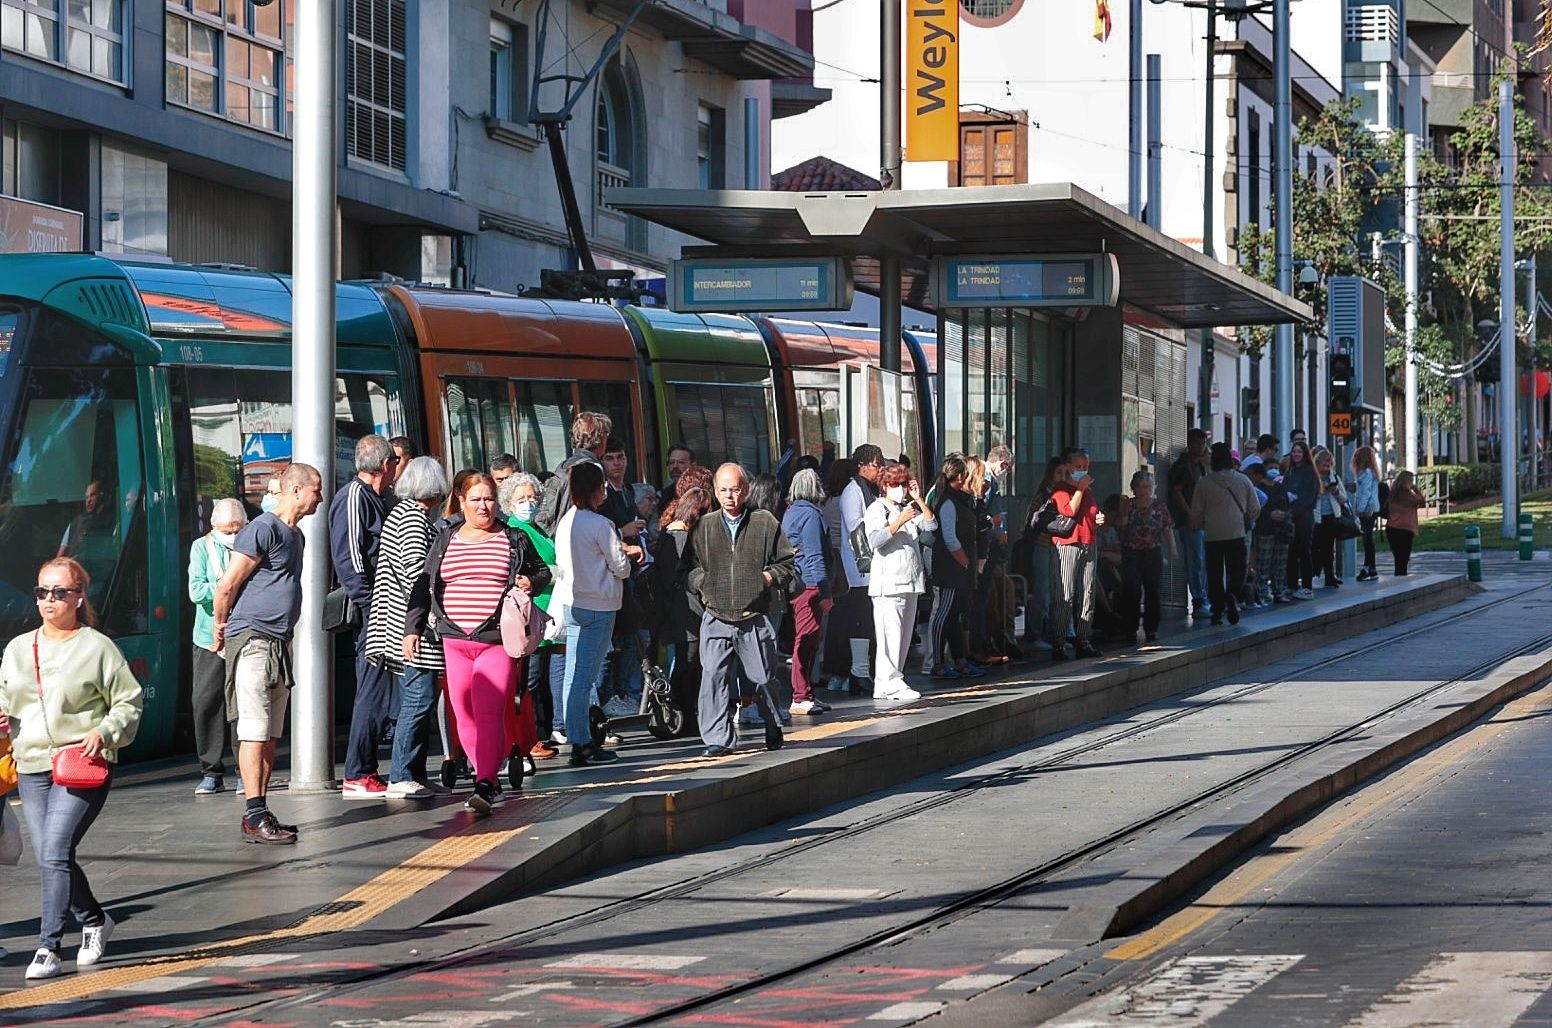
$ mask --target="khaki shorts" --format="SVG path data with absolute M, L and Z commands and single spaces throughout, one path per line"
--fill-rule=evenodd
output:
M 268 653 L 268 647 L 263 640 L 249 639 L 239 654 L 234 672 L 234 687 L 236 706 L 236 737 L 239 742 L 262 742 L 279 738 L 283 733 L 290 691 L 277 685 L 278 676 Z

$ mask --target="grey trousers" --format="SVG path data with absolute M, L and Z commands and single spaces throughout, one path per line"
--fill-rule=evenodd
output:
M 699 643 L 702 665 L 702 680 L 698 703 L 698 721 L 702 739 L 706 745 L 733 748 L 738 739 L 732 706 L 738 691 L 738 670 L 742 672 L 743 680 L 753 685 L 756 704 L 767 724 L 774 723 L 776 706 L 771 680 L 775 659 L 775 630 L 766 615 L 756 615 L 737 623 L 724 622 L 707 612 L 702 617 Z
M 1095 548 L 1092 544 L 1056 545 L 1060 574 L 1060 588 L 1053 590 L 1053 619 L 1059 632 L 1065 629 L 1069 616 L 1074 637 L 1081 643 L 1089 641 L 1092 635 L 1097 570 Z

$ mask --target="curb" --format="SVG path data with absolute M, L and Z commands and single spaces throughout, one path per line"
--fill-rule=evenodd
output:
M 1127 934 L 1238 860 L 1249 849 L 1345 793 L 1481 720 L 1501 705 L 1552 680 L 1552 647 L 1511 659 L 1481 680 L 1460 683 L 1389 719 L 1381 733 L 1333 745 L 1330 751 L 1316 755 L 1313 766 L 1293 766 L 1225 801 L 1191 813 L 1152 834 L 1146 855 L 1134 847 L 1117 848 L 1043 884 L 1040 889 L 1061 888 L 1064 881 L 1110 879 L 1105 885 L 1082 889 L 1052 932 L 1052 941 L 1081 947 Z
M 1401 591 L 1342 604 L 1305 619 L 1256 628 L 1250 623 L 1223 632 L 1224 637 L 1192 648 L 1108 660 L 1086 675 L 1058 680 L 1002 679 L 985 687 L 1000 694 L 966 708 L 953 703 L 912 709 L 913 723 L 901 728 L 895 717 L 876 717 L 828 743 L 790 748 L 775 754 L 751 752 L 715 777 L 705 777 L 708 768 L 685 770 L 677 780 L 622 796 L 629 784 L 575 797 L 565 809 L 392 909 L 366 927 L 385 930 L 406 929 L 475 912 L 535 889 L 549 887 L 635 860 L 691 851 L 785 820 L 1184 692 L 1285 654 L 1290 641 L 1308 637 L 1327 643 L 1430 612 L 1459 601 L 1473 590 L 1464 575 L 1451 575 Z

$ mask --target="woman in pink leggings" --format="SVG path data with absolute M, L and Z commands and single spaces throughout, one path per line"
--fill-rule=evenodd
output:
M 514 586 L 532 594 L 547 585 L 551 574 L 524 532 L 507 527 L 497 508 L 495 482 L 483 472 L 461 475 L 452 497 L 463 522 L 445 527 L 431 544 L 424 573 L 411 589 L 403 639 L 406 660 L 411 660 L 427 627 L 441 639 L 445 653 L 448 690 L 458 738 L 473 762 L 476 784 L 466 806 L 481 816 L 488 815 L 499 798 L 498 776 L 510 749 L 505 715 L 518 669 L 501 645 L 499 615 L 504 594 Z

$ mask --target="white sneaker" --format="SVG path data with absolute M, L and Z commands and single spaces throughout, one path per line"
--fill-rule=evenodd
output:
M 38 980 L 54 978 L 61 974 L 61 962 L 58 956 L 54 951 L 44 948 L 40 948 L 36 951 L 32 961 L 25 973 L 25 980 Z
M 789 711 L 792 715 L 801 716 L 810 715 L 819 711 L 815 703 L 811 701 L 802 701 L 791 704 Z
M 906 685 L 897 690 L 885 693 L 875 692 L 873 698 L 880 701 L 901 702 L 919 699 L 922 694 Z
M 604 713 L 611 718 L 623 718 L 636 716 L 639 711 L 638 705 L 633 704 L 623 696 L 617 696 L 611 698 L 603 707 Z
M 76 961 L 78 967 L 95 965 L 101 958 L 115 926 L 114 920 L 105 911 L 103 924 L 93 927 L 89 926 L 82 929 L 82 940 Z
M 414 800 L 431 799 L 435 794 L 431 789 L 413 780 L 399 781 L 388 784 L 386 795 L 388 799 Z
M 564 730 L 557 727 L 552 733 L 551 737 L 551 741 L 559 746 L 564 746 L 569 745 L 569 741 Z

